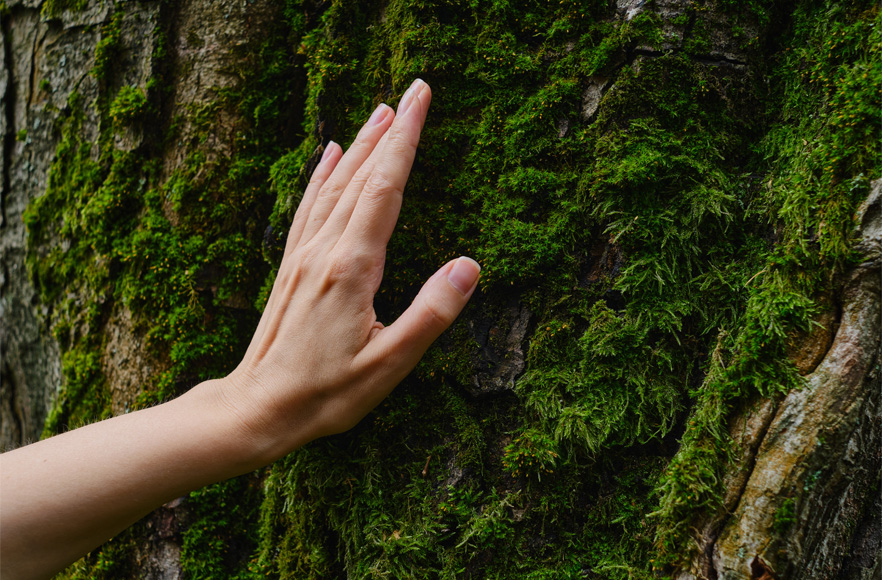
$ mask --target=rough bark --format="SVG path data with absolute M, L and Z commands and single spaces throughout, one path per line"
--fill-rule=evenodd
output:
M 873 484 L 878 478 L 882 453 L 882 416 L 880 412 L 880 314 L 880 242 L 882 238 L 882 182 L 877 181 L 862 215 L 859 247 L 866 252 L 863 262 L 842 281 L 842 314 L 833 344 L 818 367 L 810 375 L 805 389 L 789 393 L 781 403 L 759 448 L 752 472 L 732 517 L 714 546 L 714 562 L 720 578 L 757 578 L 757 570 L 789 578 L 825 578 L 837 574 L 849 555 L 854 528 L 865 519 L 868 525 L 880 516 L 872 510 Z M 787 506 L 793 506 L 786 517 L 783 513 Z
M 842 278 L 837 295 L 842 303 L 832 344 L 825 338 L 826 328 L 818 327 L 821 338 L 809 336 L 794 354 L 816 360 L 817 342 L 829 345 L 820 362 L 808 367 L 807 388 L 789 393 L 783 400 L 765 399 L 747 406 L 733 418 L 730 432 L 740 451 L 734 467 L 723 482 L 726 490 L 723 511 L 703 525 L 700 553 L 692 564 L 692 572 L 682 574 L 679 578 L 869 578 L 879 550 L 880 521 L 878 484 L 882 455 L 882 434 L 880 358 L 882 331 L 880 256 L 882 252 L 882 181 L 875 181 L 870 195 L 858 211 L 860 264 Z

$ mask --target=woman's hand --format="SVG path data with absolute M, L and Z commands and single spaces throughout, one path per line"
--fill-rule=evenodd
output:
M 428 281 L 408 310 L 389 328 L 377 322 L 372 303 L 382 277 L 386 246 L 398 216 L 402 195 L 431 97 L 428 85 L 417 80 L 403 97 L 397 115 L 381 104 L 345 155 L 337 145 L 329 144 L 293 221 L 285 253 L 269 302 L 242 363 L 228 378 L 202 383 L 171 402 L 86 426 L 0 455 L 0 558 L 3 578 L 46 578 L 162 504 L 202 486 L 253 470 L 320 436 L 347 430 L 379 403 L 414 366 L 431 343 L 458 315 L 477 285 L 478 264 L 464 257 L 445 265 Z
M 389 394 L 415 365 L 432 342 L 452 323 L 474 291 L 480 269 L 474 261 L 462 257 L 442 267 L 425 285 L 409 309 L 389 328 L 378 322 L 372 305 L 383 275 L 386 247 L 395 225 L 432 94 L 428 84 L 417 79 L 403 96 L 396 114 L 388 105 L 378 106 L 345 155 L 337 144 L 330 143 L 313 175 L 291 227 L 284 256 L 268 304 L 243 361 L 230 376 L 223 398 L 268 459 L 273 459 L 316 437 L 348 430 Z

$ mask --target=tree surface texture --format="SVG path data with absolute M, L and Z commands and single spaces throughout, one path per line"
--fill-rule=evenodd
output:
M 882 448 L 880 282 L 882 255 L 882 114 L 882 19 L 877 1 L 535 0 L 345 2 L 341 0 L 7 1 L 1 3 L 0 116 L 2 138 L 0 443 L 7 448 L 172 398 L 203 380 L 230 373 L 244 353 L 267 298 L 292 217 L 313 168 L 330 139 L 346 146 L 375 106 L 396 101 L 416 76 L 432 85 L 433 101 L 375 304 L 382 320 L 392 322 L 435 268 L 457 255 L 471 255 L 484 266 L 480 285 L 465 312 L 391 396 L 350 432 L 314 442 L 269 467 L 172 501 L 69 568 L 61 578 L 376 578 L 868 580 L 882 576 Z

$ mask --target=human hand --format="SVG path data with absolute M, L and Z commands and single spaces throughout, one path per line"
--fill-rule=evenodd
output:
M 472 259 L 460 258 L 445 265 L 428 280 L 410 307 L 388 328 L 378 321 L 372 304 L 382 278 L 386 247 L 398 217 L 402 196 L 431 99 L 431 90 L 425 82 L 416 80 L 402 98 L 396 114 L 388 105 L 378 106 L 347 152 L 330 142 L 309 183 L 291 226 L 284 256 L 269 301 L 244 359 L 225 382 L 221 395 L 263 454 L 263 461 L 272 460 L 315 438 L 349 429 L 385 398 L 412 369 L 433 341 L 454 321 L 475 289 L 480 269 Z
M 401 100 L 397 116 L 384 104 L 376 110 L 345 155 L 338 145 L 330 144 L 315 171 L 291 227 L 287 247 L 267 306 L 242 363 L 227 378 L 205 382 L 167 403 L 105 420 L 2 454 L 1 543 L 4 577 L 48 577 L 163 503 L 199 487 L 259 468 L 314 438 L 349 429 L 384 398 L 414 366 L 431 343 L 458 315 L 476 287 L 480 267 L 465 257 L 444 265 L 425 285 L 412 304 L 389 328 L 378 323 L 372 303 L 382 277 L 386 246 L 397 219 L 402 195 L 431 97 L 429 86 L 417 80 Z

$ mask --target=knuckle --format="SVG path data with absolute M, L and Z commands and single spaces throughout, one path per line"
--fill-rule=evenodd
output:
M 364 187 L 364 195 L 376 198 L 390 196 L 388 195 L 399 196 L 403 195 L 403 188 L 399 181 L 387 171 L 377 167 Z
M 427 327 L 435 329 L 439 327 L 446 327 L 452 322 L 452 318 L 442 302 L 436 299 L 426 298 L 424 302 L 425 310 L 429 315 L 425 321 Z
M 414 155 L 415 151 L 418 146 L 420 137 L 420 132 L 417 128 L 400 126 L 390 137 L 389 141 L 396 152 L 410 156 Z
M 362 253 L 348 249 L 337 249 L 329 256 L 327 268 L 327 281 L 332 284 L 347 283 L 354 280 L 360 280 L 368 270 L 370 266 L 366 256 Z
M 367 127 L 363 127 L 357 135 L 350 148 L 351 151 L 353 148 L 360 149 L 367 149 L 368 152 L 374 148 L 376 144 L 381 138 L 381 134 L 378 134 L 371 130 Z
M 343 186 L 335 179 L 329 179 L 320 186 L 317 196 L 317 200 L 333 200 L 338 198 L 341 194 L 343 190 Z
M 410 155 L 414 148 L 400 132 L 396 132 L 387 142 L 384 152 L 396 156 L 401 156 Z
M 339 284 L 348 280 L 352 277 L 354 268 L 352 263 L 348 258 L 335 255 L 328 260 L 326 275 L 326 281 L 328 285 L 334 285 Z
M 307 188 L 311 188 L 318 189 L 322 188 L 329 178 L 329 175 L 324 175 L 319 172 L 314 172 L 310 178 L 308 183 Z
M 297 269 L 303 271 L 308 271 L 313 269 L 322 262 L 322 252 L 320 247 L 316 243 L 308 242 L 298 247 L 292 257 Z
M 337 247 L 328 259 L 326 279 L 329 284 L 341 284 L 361 286 L 369 282 L 372 284 L 377 272 L 382 272 L 385 256 L 378 257 L 365 248 L 357 247 Z
M 360 189 L 368 180 L 374 168 L 366 163 L 365 165 L 358 169 L 350 181 L 349 188 L 353 188 L 356 190 Z

